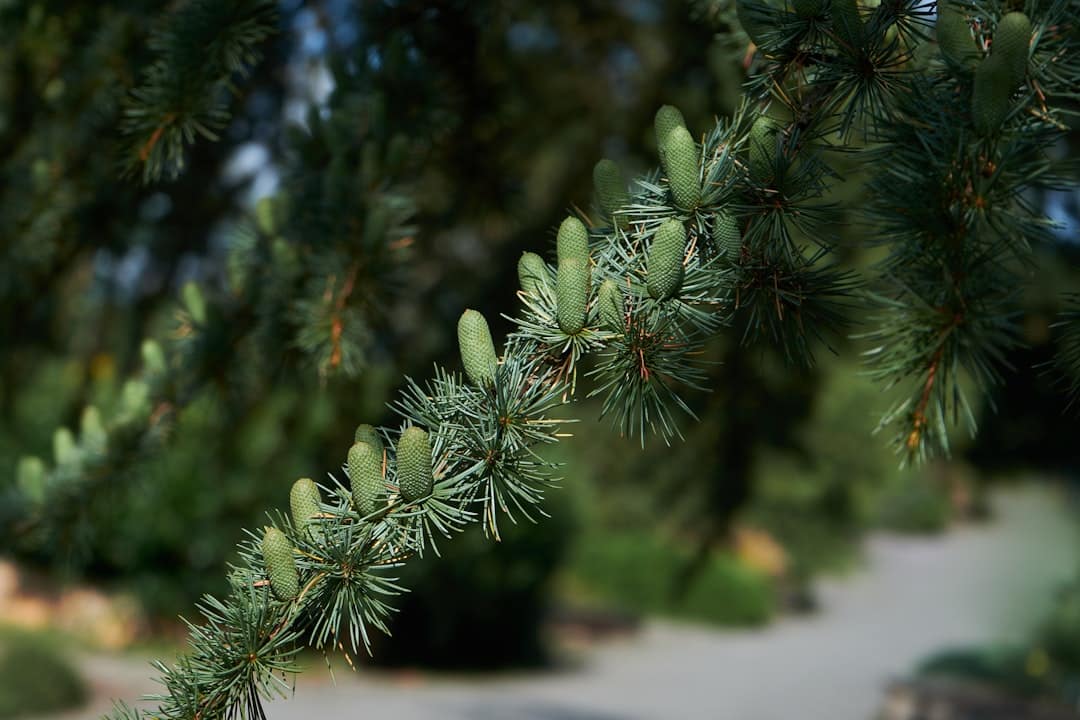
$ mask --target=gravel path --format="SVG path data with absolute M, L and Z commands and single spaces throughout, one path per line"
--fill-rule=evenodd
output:
M 268 705 L 269 720 L 303 720 L 384 717 L 399 720 L 490 720 L 505 718 L 532 720 L 728 719 L 735 720 L 867 720 L 872 715 L 886 683 L 941 647 L 1022 638 L 1045 610 L 1051 589 L 1073 575 L 1080 564 L 1080 538 L 1073 520 L 1064 512 L 1060 495 L 1044 488 L 1025 488 L 998 495 L 996 522 L 985 526 L 959 528 L 940 538 L 920 539 L 878 536 L 867 541 L 865 569 L 844 578 L 825 581 L 818 587 L 822 610 L 812 616 L 784 619 L 761 631 L 728 631 L 653 621 L 633 638 L 606 643 L 586 651 L 577 667 L 548 673 L 481 679 L 412 674 L 338 673 L 335 687 L 322 669 L 314 668 L 299 679 L 296 698 Z M 111 691 L 131 698 L 148 689 L 145 666 L 128 661 L 93 660 L 87 670 Z M 99 707 L 64 717 L 73 720 L 94 717 Z

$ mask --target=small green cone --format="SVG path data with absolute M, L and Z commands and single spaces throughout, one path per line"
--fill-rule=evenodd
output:
M 267 526 L 261 544 L 261 548 L 272 591 L 277 598 L 282 601 L 288 601 L 294 599 L 299 592 L 299 577 L 295 560 L 293 547 L 283 532 L 276 528 Z
M 832 0 L 832 13 L 833 29 L 840 41 L 851 50 L 863 48 L 865 38 L 863 21 L 858 8 L 857 0 Z
M 776 124 L 770 117 L 762 115 L 756 119 L 751 128 L 749 136 L 749 168 L 752 177 L 759 180 L 764 180 L 772 177 L 774 159 L 776 155 L 776 137 L 777 129 Z
M 383 452 L 367 442 L 360 441 L 353 444 L 348 452 L 346 472 L 350 480 L 350 487 L 355 510 L 363 517 L 374 513 L 378 508 L 385 490 L 383 471 Z
M 560 225 L 557 235 L 557 257 L 560 261 L 566 257 L 587 258 L 589 253 L 588 238 L 588 232 L 583 223 L 573 216 L 568 216 Z
M 568 257 L 559 260 L 556 278 L 556 311 L 558 324 L 562 331 L 569 335 L 577 334 L 583 329 L 587 320 L 587 309 L 591 285 L 591 269 L 587 259 L 576 257 Z
M 663 105 L 657 112 L 654 119 L 654 128 L 656 139 L 656 143 L 658 151 L 663 147 L 669 133 L 677 127 L 687 128 L 683 115 L 679 109 L 670 105 Z
M 767 33 L 770 29 L 768 25 L 758 18 L 751 8 L 747 0 L 736 0 L 735 4 L 737 17 L 744 30 L 754 44 L 760 46 L 762 45 Z
M 265 235 L 270 236 L 278 235 L 278 229 L 276 219 L 275 197 L 271 196 L 264 196 L 258 200 L 255 206 L 255 215 L 256 225 L 259 231 Z
M 147 383 L 133 378 L 126 381 L 122 387 L 120 404 L 122 411 L 123 422 L 140 421 L 149 415 L 151 410 L 150 395 L 150 389 Z
M 625 228 L 627 224 L 626 217 L 617 212 L 629 203 L 629 196 L 621 170 L 617 164 L 608 158 L 603 158 L 595 164 L 593 171 L 593 179 L 598 205 L 606 217 L 611 220 L 612 224 Z
M 964 66 L 973 66 L 979 59 L 981 55 L 973 37 L 966 15 L 954 5 L 939 3 L 939 9 L 936 24 L 936 36 L 941 54 L 954 64 Z
M 107 434 L 101 419 L 100 413 L 95 406 L 89 405 L 84 408 L 80 420 L 80 447 L 87 454 L 93 456 L 101 456 L 105 454 L 107 447 Z
M 141 345 L 140 351 L 142 360 L 143 372 L 146 373 L 148 379 L 155 380 L 162 378 L 167 372 L 167 365 L 164 353 L 159 343 L 152 339 L 145 339 Z
M 712 235 L 713 241 L 717 251 L 734 263 L 738 260 L 741 249 L 741 235 L 737 218 L 725 211 L 720 211 L 713 217 Z
M 46 468 L 44 462 L 36 456 L 22 456 L 18 462 L 16 472 L 16 485 L 25 497 L 34 505 L 39 505 L 43 503 L 45 498 L 45 490 Z
M 811 18 L 820 16 L 824 7 L 823 0 L 792 0 L 793 8 L 798 16 L 805 18 Z
M 539 288 L 550 286 L 550 276 L 546 264 L 539 255 L 529 252 L 524 252 L 519 260 L 517 270 L 521 289 L 527 294 L 534 296 L 539 296 Z
M 460 317 L 457 328 L 459 347 L 465 374 L 474 385 L 482 387 L 494 384 L 497 365 L 497 356 L 487 321 L 481 313 L 468 308 Z
M 414 502 L 427 496 L 433 491 L 433 474 L 432 453 L 429 435 L 424 429 L 411 425 L 402 432 L 397 445 L 397 479 L 402 498 L 409 502 Z
M 1026 78 L 1030 43 L 1033 28 L 1030 19 L 1022 12 L 1011 12 L 1002 17 L 994 33 L 991 48 L 991 56 L 999 58 L 1005 71 L 1010 94 Z
M 369 424 L 359 424 L 354 432 L 354 442 L 364 442 L 370 445 L 380 453 L 383 451 L 383 445 L 382 438 L 374 427 Z
M 982 60 L 975 73 L 972 95 L 972 117 L 975 128 L 980 134 L 987 135 L 991 134 L 999 128 L 1008 114 L 1011 105 L 1010 98 L 1012 85 L 1008 80 L 1009 73 L 998 57 L 992 56 Z
M 59 466 L 67 466 L 78 467 L 81 463 L 81 452 L 76 443 L 74 436 L 70 430 L 64 426 L 56 429 L 53 435 L 53 453 L 55 462 Z
M 648 251 L 646 260 L 647 288 L 651 297 L 661 300 L 669 299 L 677 294 L 681 286 L 683 275 L 683 262 L 687 237 L 685 228 L 681 222 L 674 218 L 669 218 L 657 230 Z
M 660 153 L 662 162 L 668 175 L 672 194 L 677 206 L 683 209 L 692 210 L 698 206 L 700 199 L 699 167 L 700 156 L 696 143 L 685 128 L 676 127 L 668 135 L 665 144 L 661 146 Z
M 183 303 L 194 322 L 199 325 L 204 325 L 207 320 L 207 309 L 205 300 L 201 288 L 193 281 L 188 281 L 183 286 L 181 291 Z
M 298 532 L 302 533 L 306 531 L 315 516 L 319 515 L 321 498 L 317 485 L 310 478 L 302 478 L 295 481 L 290 491 L 290 507 L 293 523 Z
M 604 327 L 612 331 L 621 333 L 625 328 L 625 312 L 623 296 L 616 282 L 610 278 L 603 281 L 598 290 L 598 305 L 600 318 Z

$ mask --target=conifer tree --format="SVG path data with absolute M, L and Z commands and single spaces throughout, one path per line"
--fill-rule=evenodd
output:
M 113 718 L 263 717 L 262 698 L 286 691 L 300 648 L 360 653 L 393 612 L 394 568 L 441 543 L 470 522 L 480 522 L 494 540 L 505 518 L 537 519 L 558 472 L 539 452 L 564 437 L 569 402 L 582 395 L 602 397 L 603 412 L 624 435 L 674 440 L 693 415 L 687 395 L 705 388 L 704 346 L 738 322 L 747 342 L 771 342 L 795 365 L 812 364 L 817 341 L 845 331 L 857 298 L 875 307 L 864 331 L 869 368 L 882 385 L 910 391 L 881 421 L 906 462 L 947 452 L 950 423 L 975 423 L 965 375 L 981 393 L 1005 376 L 1001 357 L 1017 340 L 1014 299 L 1033 245 L 1048 240 L 1049 220 L 1022 195 L 1027 189 L 1075 187 L 1076 180 L 1050 150 L 1064 135 L 1080 71 L 1077 0 L 1030 0 L 1021 11 L 1003 3 L 943 5 L 935 41 L 934 6 L 903 0 L 866 7 L 852 0 L 787 4 L 739 0 L 738 16 L 757 48 L 745 97 L 735 113 L 709 128 L 688 128 L 680 111 L 665 105 L 655 117 L 659 169 L 637 178 L 622 193 L 610 162 L 596 166 L 597 215 L 568 216 L 557 232 L 554 264 L 528 253 L 517 263 L 521 286 L 512 310 L 513 330 L 498 343 L 481 313 L 464 309 L 457 326 L 462 369 L 437 367 L 428 381 L 409 379 L 392 408 L 399 418 L 395 427 L 360 426 L 342 456 L 343 472 L 322 485 L 302 477 L 292 488 L 289 513 L 271 511 L 270 524 L 243 542 L 226 598 L 205 597 L 191 631 L 189 653 L 171 665 L 157 664 L 163 686 L 154 713 L 117 705 Z M 148 177 L 181 169 L 185 141 L 214 133 L 223 68 L 234 73 L 252 59 L 251 45 L 259 36 L 250 14 L 223 22 L 204 3 L 190 3 L 192 28 L 217 18 L 220 48 L 209 55 L 199 88 L 174 88 L 166 66 L 149 71 L 146 90 L 134 95 L 139 166 Z M 296 307 L 299 345 L 323 366 L 343 365 L 351 350 L 340 331 L 346 300 L 363 277 L 334 254 L 333 229 L 294 219 L 300 237 L 332 231 L 304 257 L 274 243 L 278 206 L 265 204 L 257 228 L 290 282 L 312 289 Z M 64 431 L 55 436 L 55 470 L 31 458 L 19 465 L 19 482 L 27 497 L 46 497 L 62 473 L 78 476 L 113 434 L 144 430 L 152 421 L 148 396 L 173 371 L 151 342 L 118 419 L 107 422 L 88 411 L 78 439 Z M 834 263 L 836 207 L 823 200 L 837 181 L 829 155 L 838 148 L 858 154 L 872 170 L 869 204 L 858 210 L 871 244 L 887 250 L 875 277 L 861 278 Z M 362 270 L 381 276 L 393 271 L 408 204 L 388 201 L 365 208 L 376 264 Z M 183 295 L 191 356 L 208 363 L 227 326 L 193 285 Z M 304 200 L 346 191 L 363 151 L 299 173 L 295 184 Z M 193 37 L 176 18 L 156 45 L 166 60 Z M 1063 318 L 1067 341 L 1061 361 L 1075 373 L 1075 314 Z M 186 108 L 198 97 L 204 109 L 184 115 L 173 110 L 173 89 Z M 330 332 L 308 336 L 303 330 L 322 325 Z

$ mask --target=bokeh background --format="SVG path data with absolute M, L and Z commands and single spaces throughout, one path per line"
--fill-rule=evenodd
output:
M 221 593 L 237 541 L 285 499 L 296 477 L 338 473 L 356 424 L 391 422 L 386 408 L 407 375 L 423 379 L 435 362 L 457 368 L 454 328 L 462 307 L 481 309 L 499 336 L 509 328 L 520 252 L 547 249 L 568 209 L 590 207 L 592 163 L 608 155 L 632 175 L 656 165 L 651 117 L 662 103 L 678 105 L 699 134 L 740 98 L 748 44 L 727 1 L 285 1 L 251 76 L 238 81 L 219 140 L 195 142 L 178 177 L 145 183 L 124 173 L 124 101 L 154 55 L 146 37 L 161 21 L 161 3 L 121 0 L 87 3 L 5 1 L 0 11 L 0 451 L 0 717 L 95 717 L 117 699 L 154 691 L 148 658 L 171 658 L 183 645 L 182 614 L 204 593 Z M 549 452 L 566 469 L 543 522 L 510 526 L 496 545 L 474 529 L 443 545 L 443 556 L 409 563 L 392 630 L 356 670 L 312 656 L 294 699 L 270 705 L 270 718 L 393 713 L 399 718 L 892 718 L 913 720 L 936 703 L 963 718 L 1072 717 L 1080 705 L 1080 547 L 1076 511 L 1079 425 L 1050 367 L 1061 294 L 1078 288 L 1078 197 L 1035 197 L 1060 224 L 1058 245 L 1039 248 L 1022 307 L 1026 346 L 1006 359 L 1017 371 L 981 405 L 978 437 L 956 436 L 953 459 L 906 471 L 873 430 L 888 398 L 859 373 L 859 342 L 841 337 L 816 349 L 814 369 L 794 368 L 769 346 L 742 346 L 738 323 L 712 345 L 711 393 L 692 397 L 699 418 L 673 446 L 619 438 L 589 400 L 575 406 L 574 437 Z M 841 227 L 841 254 L 854 271 L 874 261 L 860 229 Z M 861 169 L 841 156 L 835 201 L 859 206 Z M 72 470 L 53 485 L 34 510 L 33 463 Z M 112 431 L 102 458 L 84 458 L 97 415 Z M 163 348 L 168 380 L 149 378 L 144 340 Z M 345 317 L 345 332 L 335 345 L 318 332 Z M 345 316 L 336 315 L 343 278 L 352 278 Z

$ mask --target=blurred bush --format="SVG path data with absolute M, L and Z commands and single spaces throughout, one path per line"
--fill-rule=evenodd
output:
M 53 642 L 41 636 L 5 630 L 0 632 L 0 719 L 13 719 L 58 712 L 80 706 L 87 699 L 87 688 L 75 669 Z
M 551 494 L 545 508 L 552 516 L 533 523 L 521 517 L 515 525 L 503 517 L 499 526 L 502 542 L 494 542 L 476 525 L 438 545 L 441 557 L 430 554 L 412 560 L 400 570 L 401 584 L 410 591 L 395 600 L 398 611 L 391 620 L 391 637 L 378 637 L 375 642 L 374 663 L 392 666 L 420 665 L 443 668 L 490 670 L 545 664 L 549 658 L 543 635 L 543 621 L 547 615 L 552 577 L 575 540 L 578 521 L 562 489 Z
M 609 604 L 619 609 L 738 626 L 754 626 L 767 622 L 774 613 L 776 602 L 770 577 L 742 563 L 732 554 L 721 551 L 712 552 L 687 584 L 680 571 L 694 561 L 695 549 L 692 545 L 680 544 L 643 531 L 609 531 L 588 534 L 581 539 L 569 560 L 568 571 L 573 585 L 584 598 Z

